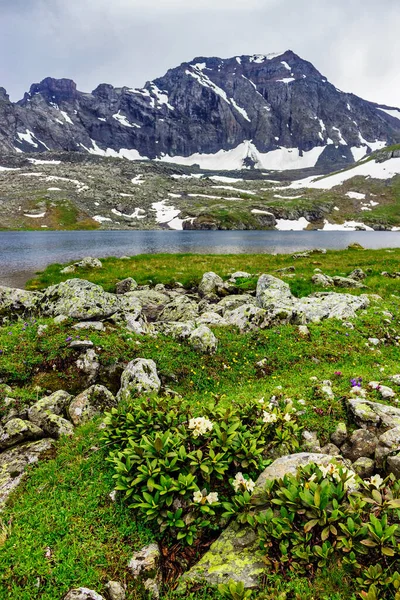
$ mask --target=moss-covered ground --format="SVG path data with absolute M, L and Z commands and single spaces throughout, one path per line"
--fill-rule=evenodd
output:
M 400 372 L 400 295 L 399 280 L 381 276 L 382 271 L 400 271 L 400 249 L 387 250 L 351 250 L 312 255 L 308 258 L 293 260 L 290 256 L 252 255 L 230 256 L 170 255 L 138 256 L 128 260 L 104 259 L 102 269 L 78 272 L 76 276 L 89 279 L 112 292 L 118 280 L 131 275 L 141 284 L 160 283 L 171 285 L 179 281 L 188 289 L 196 285 L 204 272 L 212 270 L 224 277 L 236 270 L 250 271 L 255 277 L 243 284 L 244 289 L 253 288 L 258 274 L 294 265 L 294 277 L 286 278 L 294 294 L 302 296 L 318 290 L 310 281 L 316 266 L 329 275 L 346 274 L 360 266 L 367 274 L 365 290 L 342 290 L 357 293 L 377 294 L 382 298 L 372 300 L 370 306 L 353 320 L 354 330 L 335 320 L 309 325 L 310 337 L 301 337 L 296 325 L 283 325 L 272 329 L 241 334 L 235 329 L 213 328 L 220 343 L 214 356 L 199 355 L 187 345 L 166 337 L 139 337 L 116 326 L 109 326 L 105 332 L 75 332 L 72 320 L 56 325 L 50 318 L 10 323 L 0 328 L 0 381 L 12 387 L 19 406 L 31 404 L 46 392 L 63 389 L 75 394 L 83 388 L 75 369 L 76 352 L 69 347 L 70 337 L 92 340 L 103 368 L 118 363 L 122 366 L 137 357 L 153 358 L 163 382 L 193 403 L 201 403 L 204 398 L 216 395 L 228 404 L 234 399 L 243 401 L 278 394 L 290 397 L 301 412 L 297 418 L 301 427 L 316 431 L 322 443 L 326 442 L 338 421 L 348 421 L 344 400 L 349 396 L 351 378 L 362 377 L 364 382 L 378 380 L 389 385 L 388 376 Z M 86 586 L 102 593 L 107 580 L 116 579 L 127 583 L 127 600 L 143 600 L 147 597 L 141 585 L 131 580 L 126 567 L 130 555 L 154 537 L 154 530 L 119 501 L 112 502 L 109 495 L 113 488 L 111 465 L 106 460 L 107 449 L 103 447 L 97 421 L 77 429 L 74 438 L 58 441 L 54 456 L 32 468 L 0 517 L 0 600 L 58 600 L 71 587 Z M 290 575 L 285 579 L 271 574 L 258 598 L 278 598 L 314 600 L 342 600 L 352 598 L 352 583 L 339 565 L 311 581 Z M 59 274 L 61 265 L 50 267 L 29 284 L 30 289 L 39 289 L 67 278 Z M 332 380 L 335 400 L 328 400 L 319 393 L 318 383 L 325 379 Z M 221 597 L 214 591 L 199 589 L 184 597 L 189 600 Z M 162 599 L 172 599 L 173 591 L 163 591 Z M 49 326 L 42 335 L 38 335 L 38 325 Z M 381 339 L 375 347 L 367 340 L 372 337 Z M 256 364 L 263 359 L 267 361 L 262 371 Z M 371 392 L 370 399 L 380 399 L 377 392 Z

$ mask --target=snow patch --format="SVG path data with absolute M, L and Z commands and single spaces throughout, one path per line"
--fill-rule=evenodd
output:
M 277 219 L 276 224 L 276 228 L 281 231 L 297 231 L 304 230 L 309 225 L 309 221 L 303 217 L 298 218 L 300 219 L 295 220 L 281 219 Z
M 131 179 L 131 183 L 134 185 L 140 185 L 146 182 L 145 181 L 143 178 L 142 180 L 143 176 L 142 174 L 138 174 L 138 175 Z
M 342 224 L 329 223 L 326 219 L 324 225 L 322 229 L 324 231 L 355 231 L 360 229 L 364 229 L 368 231 L 374 231 L 371 227 L 366 226 L 363 222 L 350 221 L 346 221 Z
M 179 209 L 175 209 L 175 207 L 171 205 L 166 205 L 167 200 L 163 200 L 158 202 L 152 203 L 152 210 L 156 212 L 155 220 L 158 223 L 164 224 L 169 222 L 179 215 L 181 211 Z
M 134 123 L 129 122 L 126 116 L 121 114 L 119 110 L 118 113 L 113 114 L 112 117 L 116 120 L 122 125 L 126 127 L 135 128 L 142 128 L 138 125 Z
M 291 68 L 286 61 L 281 61 L 281 63 L 287 70 L 291 71 Z
M 237 183 L 243 181 L 245 181 L 241 178 L 233 178 L 225 176 L 212 176 L 209 178 L 213 181 L 215 181 L 223 183 Z
M 99 223 L 108 222 L 112 222 L 112 219 L 110 218 L 105 217 L 98 215 L 97 215 L 93 217 L 93 221 L 94 220 Z
M 366 198 L 366 195 L 367 194 L 350 191 L 345 195 L 348 197 L 354 199 L 362 200 Z
M 60 110 L 60 111 L 66 122 L 73 125 L 74 124 L 70 117 L 69 116 L 65 111 Z
M 25 218 L 26 217 L 33 218 L 42 218 L 46 215 L 46 211 L 38 214 L 28 214 L 24 213 Z
M 120 216 L 131 219 L 142 219 L 146 217 L 145 211 L 143 209 L 136 207 L 133 212 L 132 214 L 128 214 L 121 212 L 116 209 L 111 209 L 111 212 L 117 216 Z M 145 213 L 141 215 L 140 213 Z
M 284 84 L 288 84 L 296 80 L 295 79 L 294 77 L 289 77 L 291 78 L 284 78 L 276 80 L 278 82 L 283 82 Z
M 53 160 L 46 160 L 31 158 L 26 159 L 31 163 L 35 165 L 45 165 L 43 164 L 52 165 L 57 165 L 61 164 L 61 161 Z
M 251 122 L 251 121 L 245 109 L 239 106 L 234 99 L 230 99 L 231 104 L 232 104 L 237 111 L 249 122 Z

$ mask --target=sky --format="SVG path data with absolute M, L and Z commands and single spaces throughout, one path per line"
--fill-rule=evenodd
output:
M 400 13 L 399 0 L 109 0 L 0 0 L 0 86 L 5 87 L 14 101 L 19 100 L 32 84 L 48 76 L 72 78 L 81 91 L 91 91 L 100 83 L 110 83 L 117 86 L 141 87 L 147 81 L 163 75 L 168 69 L 199 56 L 218 56 L 224 58 L 244 54 L 265 54 L 290 49 L 310 62 L 336 86 L 346 92 L 352 92 L 368 100 L 400 107 Z

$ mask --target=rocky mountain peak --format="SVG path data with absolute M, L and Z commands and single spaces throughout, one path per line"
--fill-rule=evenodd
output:
M 76 99 L 78 93 L 76 84 L 73 80 L 64 78 L 58 79 L 47 77 L 39 83 L 32 84 L 30 88 L 29 94 L 26 94 L 22 102 L 29 100 L 35 95 L 40 94 L 46 101 L 55 103 L 72 101 Z

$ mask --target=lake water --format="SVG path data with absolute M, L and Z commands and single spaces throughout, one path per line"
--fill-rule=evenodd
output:
M 56 232 L 0 232 L 0 285 L 23 287 L 26 281 L 36 272 L 42 270 L 51 263 L 63 263 L 79 259 L 85 256 L 92 256 L 96 257 L 132 255 L 147 253 L 231 253 L 235 254 L 254 253 L 288 253 L 318 247 L 333 249 L 345 248 L 350 242 L 358 242 L 366 248 L 400 247 L 400 232 L 371 232 L 275 231 L 60 231 Z

